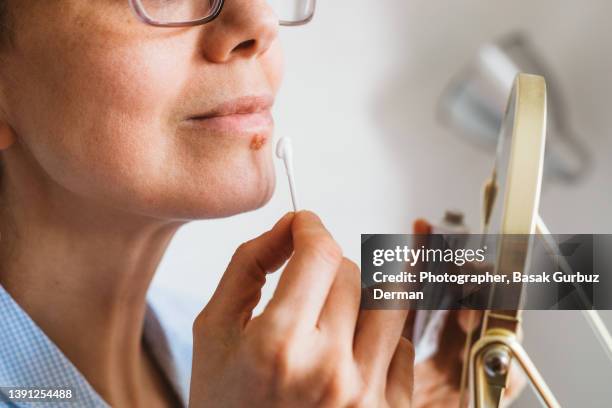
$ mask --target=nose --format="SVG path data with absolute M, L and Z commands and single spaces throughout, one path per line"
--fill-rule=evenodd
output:
M 279 22 L 277 17 L 266 0 L 226 0 L 219 16 L 213 21 L 205 26 L 202 35 L 202 52 L 205 58 L 211 62 L 216 63 L 227 62 L 235 58 L 254 58 L 266 52 L 277 37 Z

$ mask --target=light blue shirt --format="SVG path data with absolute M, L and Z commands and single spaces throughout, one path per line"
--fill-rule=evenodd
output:
M 108 408 L 109 406 L 91 386 L 78 370 L 27 314 L 0 284 L 0 387 L 72 389 L 73 397 L 70 402 L 35 403 L 17 402 L 9 402 L 7 392 L 0 391 L 0 407 L 51 407 Z M 168 291 L 152 287 L 148 296 L 148 307 L 144 327 L 144 338 L 159 366 L 184 405 L 187 406 L 192 352 L 191 322 L 193 318 L 194 307 L 176 296 L 169 296 Z

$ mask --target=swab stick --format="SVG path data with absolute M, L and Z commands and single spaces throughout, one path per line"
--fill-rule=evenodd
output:
M 293 150 L 292 146 L 291 139 L 286 137 L 279 138 L 276 148 L 276 155 L 278 158 L 283 160 L 289 184 L 293 209 L 296 213 L 298 210 L 298 206 L 297 195 L 295 186 L 295 182 L 293 172 Z

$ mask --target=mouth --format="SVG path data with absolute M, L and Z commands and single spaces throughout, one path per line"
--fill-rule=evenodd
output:
M 267 132 L 273 125 L 273 121 L 271 110 L 274 100 L 271 96 L 262 95 L 260 96 L 245 96 L 224 102 L 216 106 L 211 109 L 188 117 L 187 122 L 192 126 L 218 132 L 229 133 L 247 134 L 251 135 L 255 133 Z

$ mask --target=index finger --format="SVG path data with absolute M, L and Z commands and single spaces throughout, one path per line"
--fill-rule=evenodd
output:
M 311 328 L 317 324 L 320 314 L 343 258 L 341 249 L 324 226 L 318 216 L 311 212 L 301 211 L 295 215 L 292 225 L 292 230 L 294 253 L 282 274 L 274 294 L 264 313 L 274 313 L 278 319 L 285 315 L 285 322 L 291 322 L 292 325 Z

